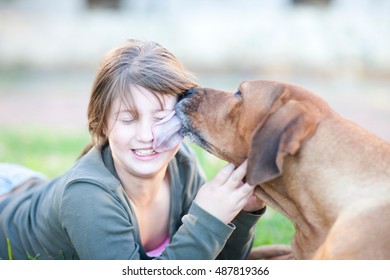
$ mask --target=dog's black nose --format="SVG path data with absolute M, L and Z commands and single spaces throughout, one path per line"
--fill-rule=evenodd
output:
M 184 91 L 183 95 L 185 96 L 188 96 L 194 94 L 196 90 L 196 88 L 191 88 L 185 91 Z
M 193 88 L 189 89 L 185 91 L 181 94 L 180 95 L 179 100 L 186 98 L 195 93 L 196 89 L 197 88 Z

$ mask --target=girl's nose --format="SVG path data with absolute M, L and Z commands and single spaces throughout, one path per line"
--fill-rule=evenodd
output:
M 136 139 L 141 142 L 151 142 L 153 141 L 152 124 L 152 123 L 145 121 L 141 122 L 139 122 L 136 133 Z

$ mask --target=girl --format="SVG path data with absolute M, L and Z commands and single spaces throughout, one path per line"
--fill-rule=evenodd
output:
M 195 156 L 185 144 L 178 144 L 165 151 L 157 152 L 153 147 L 154 136 L 152 126 L 173 112 L 179 94 L 195 86 L 188 73 L 174 55 L 157 43 L 131 40 L 108 53 L 101 64 L 91 92 L 88 110 L 88 123 L 94 146 L 84 155 L 64 175 L 52 180 L 43 179 L 30 171 L 10 165 L 2 165 L 8 175 L 0 178 L 0 232 L 0 258 L 25 259 L 31 257 L 42 259 L 233 259 L 246 258 L 251 246 L 255 225 L 265 209 L 264 203 L 253 198 L 253 187 L 242 183 L 246 170 L 246 162 L 237 168 L 230 164 L 221 169 L 214 179 L 206 183 L 199 168 Z M 10 171 L 16 174 L 12 179 Z

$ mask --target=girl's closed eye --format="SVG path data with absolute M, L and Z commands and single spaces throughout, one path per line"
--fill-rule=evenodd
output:
M 155 121 L 160 121 L 169 115 L 172 111 L 173 110 L 163 110 L 165 111 L 160 111 L 155 114 L 154 117 Z
M 124 124 L 131 124 L 136 120 L 133 118 L 122 118 L 124 119 L 120 119 L 118 120 Z
M 167 116 L 169 115 L 167 114 L 162 114 L 160 115 L 154 116 L 154 119 L 157 121 L 159 121 L 163 119 Z
M 131 124 L 135 122 L 136 118 L 135 114 L 133 114 L 127 111 L 122 111 L 118 113 L 117 114 L 117 119 L 123 124 L 127 124 L 125 125 Z

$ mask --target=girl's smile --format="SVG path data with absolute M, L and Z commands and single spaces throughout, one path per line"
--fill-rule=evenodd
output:
M 150 148 L 147 148 L 143 149 L 134 149 L 130 150 L 133 152 L 135 158 L 136 158 L 140 160 L 147 161 L 155 159 L 159 154 L 154 149 Z

